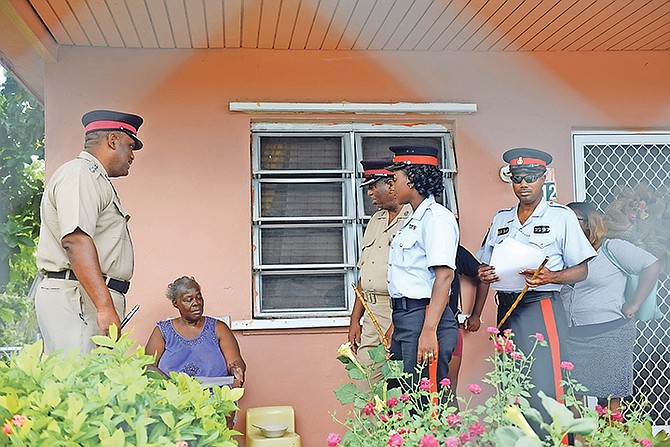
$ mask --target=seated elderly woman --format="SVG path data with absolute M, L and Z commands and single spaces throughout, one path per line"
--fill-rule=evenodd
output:
M 232 376 L 232 387 L 242 387 L 247 366 L 241 356 L 239 346 L 232 332 L 224 322 L 211 317 L 203 315 L 204 301 L 200 286 L 193 277 L 182 276 L 167 286 L 166 295 L 179 312 L 179 317 L 158 322 L 146 344 L 146 352 L 150 355 L 156 354 L 155 364 L 164 373 L 168 375 L 172 371 L 185 373 L 191 376 L 204 377 L 219 377 Z

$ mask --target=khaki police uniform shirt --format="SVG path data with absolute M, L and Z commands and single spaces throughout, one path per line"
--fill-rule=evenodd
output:
M 102 273 L 109 277 L 121 280 L 130 280 L 133 274 L 134 262 L 133 249 L 127 223 L 130 217 L 121 206 L 119 198 L 102 164 L 90 153 L 82 151 L 77 158 L 62 165 L 52 176 L 45 190 L 41 205 L 41 220 L 40 237 L 37 252 L 37 265 L 41 272 L 56 272 L 71 268 L 67 255 L 61 244 L 62 238 L 79 228 L 93 239 L 97 250 Z
M 373 291 L 388 295 L 387 280 L 388 256 L 391 242 L 396 232 L 412 214 L 412 206 L 406 203 L 393 221 L 389 225 L 388 218 L 390 213 L 386 210 L 381 210 L 373 214 L 367 226 L 363 237 L 361 253 L 358 264 L 360 271 L 361 286 L 363 291 Z

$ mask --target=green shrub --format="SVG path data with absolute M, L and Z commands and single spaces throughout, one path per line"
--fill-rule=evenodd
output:
M 146 368 L 153 363 L 153 357 L 146 355 L 142 347 L 134 347 L 134 342 L 125 333 L 115 342 L 117 329 L 113 326 L 110 337 L 97 336 L 93 339 L 100 346 L 88 354 L 81 355 L 77 353 L 42 355 L 42 341 L 27 346 L 6 365 L 0 363 L 0 425 L 5 422 L 0 437 L 0 445 L 41 447 L 72 446 L 210 446 L 233 447 L 238 443 L 231 437 L 240 433 L 227 428 L 226 417 L 237 409 L 235 402 L 244 394 L 242 389 L 231 390 L 226 387 L 203 388 L 198 381 L 184 374 L 173 374 L 171 381 Z

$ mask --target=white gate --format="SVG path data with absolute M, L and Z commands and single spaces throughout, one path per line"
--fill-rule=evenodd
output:
M 619 220 L 610 220 L 620 237 L 630 240 L 658 256 L 667 254 L 670 248 L 670 132 L 646 133 L 573 133 L 573 156 L 575 172 L 575 190 L 577 200 L 592 201 L 603 212 L 607 211 Z M 670 426 L 670 409 L 667 404 L 670 400 L 670 281 L 667 270 L 661 274 L 661 286 L 659 290 L 660 309 L 664 315 L 662 319 L 648 322 L 637 322 L 638 334 L 635 350 L 635 393 L 646 397 L 651 402 L 651 415 L 653 423 L 658 426 Z

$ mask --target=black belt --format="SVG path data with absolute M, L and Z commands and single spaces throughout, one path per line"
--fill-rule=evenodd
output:
M 106 285 L 111 289 L 123 294 L 125 294 L 128 292 L 130 285 L 130 281 L 124 281 L 111 278 L 103 275 L 103 279 Z M 46 275 L 47 278 L 58 279 L 73 280 L 77 281 L 78 280 L 75 274 L 72 270 L 63 270 L 65 271 L 53 272 L 47 272 Z
M 403 297 L 399 298 L 392 298 L 392 308 L 395 310 L 407 310 L 420 307 L 424 307 L 430 304 L 430 298 L 414 299 Z
M 540 301 L 544 299 L 551 298 L 555 295 L 560 293 L 556 291 L 528 291 L 524 296 L 521 301 L 524 303 L 530 303 Z M 520 292 L 501 292 L 497 292 L 498 304 L 504 306 L 510 306 L 514 303 Z

